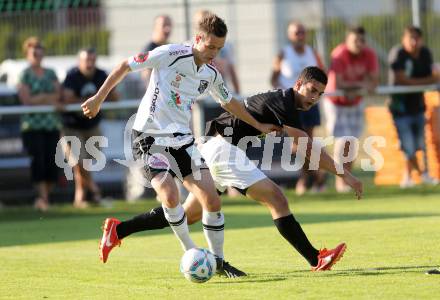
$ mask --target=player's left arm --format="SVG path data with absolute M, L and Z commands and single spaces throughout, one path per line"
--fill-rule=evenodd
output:
M 242 103 L 232 97 L 230 101 L 226 103 L 222 103 L 221 106 L 226 110 L 240 119 L 245 122 L 257 129 L 263 133 L 269 133 L 275 131 L 280 131 L 281 129 L 280 127 L 273 124 L 260 123 L 247 111 Z
M 258 130 L 263 133 L 268 133 L 274 131 L 278 131 L 282 129 L 280 127 L 272 124 L 261 123 L 254 118 L 239 101 L 232 96 L 225 85 L 220 73 L 218 71 L 215 75 L 215 78 L 209 89 L 209 92 L 216 102 L 220 104 L 223 108 L 243 121 L 247 123 Z
M 101 104 L 102 104 L 109 94 L 120 81 L 130 72 L 130 68 L 128 60 L 124 60 L 116 67 L 112 71 L 94 96 L 91 97 L 81 104 L 82 109 L 85 116 L 92 118 L 96 116 L 100 109 Z
M 347 184 L 353 188 L 355 192 L 358 199 L 362 198 L 363 186 L 362 182 L 351 173 L 351 172 L 344 168 L 343 174 L 339 174 L 336 167 L 336 162 L 328 155 L 324 149 L 319 148 L 319 168 L 327 171 L 333 174 L 342 178 Z M 294 143 L 298 144 L 300 139 L 307 139 L 306 157 L 309 161 L 312 155 L 312 151 L 317 151 L 313 147 L 312 139 L 308 135 L 307 133 L 302 130 L 288 126 L 284 126 L 284 129 L 288 136 L 293 138 Z

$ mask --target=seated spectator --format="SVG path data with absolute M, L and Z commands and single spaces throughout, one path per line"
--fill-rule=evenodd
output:
M 31 158 L 31 178 L 36 187 L 37 195 L 34 204 L 35 208 L 42 211 L 46 211 L 49 207 L 49 195 L 55 184 L 58 178 L 58 168 L 55 162 L 56 147 L 60 136 L 60 129 L 61 125 L 59 119 L 55 113 L 31 113 L 22 115 L 21 122 L 22 138 L 24 147 Z M 60 98 L 60 85 L 53 69 L 43 68 L 41 64 L 44 56 L 44 49 L 41 43 L 37 37 L 30 37 L 24 41 L 23 50 L 29 65 L 21 74 L 18 87 L 18 93 L 20 101 L 25 105 L 33 106 L 44 105 L 51 105 L 61 109 Z
M 416 170 L 420 175 L 423 182 L 430 184 L 438 184 L 438 180 L 432 178 L 428 175 L 427 168 L 427 161 L 425 141 L 425 105 L 423 93 L 393 94 L 389 108 L 391 113 L 397 130 L 401 148 L 405 156 L 406 164 L 402 180 L 400 186 L 403 188 L 412 187 L 414 183 L 411 178 L 411 171 Z M 391 50 L 389 55 L 390 75 L 390 84 L 395 85 L 420 85 L 438 83 L 440 78 L 438 73 L 433 67 L 433 60 L 431 52 L 427 47 L 423 45 L 422 32 L 418 27 L 412 26 L 408 26 L 404 31 L 401 44 L 396 46 Z M 416 156 L 416 150 L 422 150 L 425 164 L 425 170 L 422 170 L 418 163 Z

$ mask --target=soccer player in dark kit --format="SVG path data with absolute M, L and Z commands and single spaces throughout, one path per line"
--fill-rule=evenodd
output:
M 229 186 L 236 188 L 244 195 L 263 204 L 269 209 L 275 225 L 281 234 L 309 263 L 313 271 L 320 271 L 329 270 L 341 257 L 346 249 L 346 243 L 341 243 L 333 249 L 317 249 L 312 246 L 300 225 L 295 219 L 289 208 L 288 201 L 279 187 L 272 181 L 252 162 L 247 158 L 246 154 L 238 145 L 245 145 L 249 142 L 249 138 L 259 136 L 261 132 L 227 112 L 207 124 L 206 140 L 198 145 L 201 154 L 209 168 L 218 191 L 222 192 Z M 304 154 L 309 161 L 313 153 L 312 141 L 308 135 L 300 129 L 298 111 L 307 110 L 317 103 L 325 88 L 327 81 L 327 75 L 317 67 L 307 67 L 301 73 L 293 88 L 282 90 L 277 90 L 248 97 L 244 102 L 245 108 L 254 118 L 260 122 L 281 126 L 286 134 L 296 143 L 302 139 L 306 139 L 307 149 Z M 109 253 L 115 245 L 120 245 L 122 239 L 135 232 L 163 228 L 169 226 L 161 206 L 150 211 L 123 222 L 113 218 L 107 218 L 117 224 L 111 234 L 107 234 L 109 246 L 101 249 L 101 255 L 107 259 Z M 362 196 L 362 183 L 348 171 L 338 172 L 338 167 L 330 156 L 319 148 L 318 156 L 319 160 L 319 168 L 340 176 L 355 192 L 358 199 Z M 194 195 L 190 194 L 183 204 L 189 225 L 198 221 L 202 218 L 202 208 Z M 229 277 L 246 276 L 240 273 Z

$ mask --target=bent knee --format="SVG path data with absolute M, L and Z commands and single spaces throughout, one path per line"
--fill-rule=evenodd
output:
M 208 197 L 207 196 L 206 203 L 205 201 L 208 210 L 211 211 L 220 211 L 221 209 L 221 201 L 219 196 L 217 195 L 213 195 Z
M 180 200 L 178 194 L 179 193 L 158 193 L 158 197 L 160 202 L 162 202 L 165 206 L 170 207 L 176 207 L 178 204 Z

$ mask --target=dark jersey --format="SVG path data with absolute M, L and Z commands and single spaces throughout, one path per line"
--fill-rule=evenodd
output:
M 67 73 L 63 86 L 65 88 L 71 89 L 77 97 L 84 100 L 94 95 L 99 89 L 107 78 L 106 72 L 100 69 L 96 69 L 95 75 L 91 78 L 86 78 L 76 66 Z M 95 118 L 90 119 L 84 116 L 82 112 L 67 112 L 62 114 L 62 120 L 65 127 L 80 129 L 89 129 L 97 126 L 101 118 L 100 112 Z
M 405 51 L 401 45 L 398 45 L 391 50 L 389 57 L 390 71 L 389 78 L 390 84 L 395 84 L 394 71 L 404 71 L 407 76 L 411 78 L 420 78 L 430 76 L 432 73 L 432 69 L 433 59 L 430 50 L 426 47 L 422 47 L 417 58 L 412 57 L 409 53 Z M 390 108 L 391 113 L 396 116 L 420 114 L 425 111 L 425 106 L 423 93 L 392 94 Z
M 143 53 L 146 53 L 153 50 L 158 47 L 160 46 L 162 46 L 151 41 L 150 43 L 146 44 L 142 50 Z
M 247 98 L 244 102 L 247 111 L 258 121 L 262 123 L 266 123 L 281 126 L 285 125 L 287 126 L 301 129 L 301 125 L 294 92 L 292 88 L 285 90 L 276 90 L 265 93 L 255 95 Z M 232 128 L 232 144 L 237 145 L 242 138 L 248 136 L 257 136 L 262 133 L 250 125 L 227 112 L 225 112 L 213 120 L 207 123 L 205 134 L 207 136 L 213 136 L 217 134 L 224 136 L 231 136 L 230 132 L 225 132 L 226 127 Z

